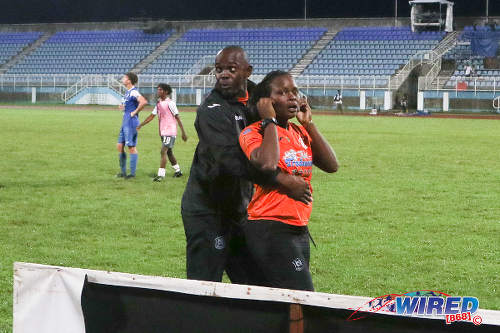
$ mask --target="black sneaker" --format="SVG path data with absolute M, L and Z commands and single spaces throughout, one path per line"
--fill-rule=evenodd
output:
M 121 173 L 117 173 L 115 177 L 118 178 L 123 178 L 127 176 L 125 174 L 120 172 Z
M 165 177 L 159 176 L 155 176 L 153 179 L 154 182 L 161 182 L 164 178 Z
M 132 174 L 128 174 L 130 175 L 125 176 L 125 179 L 134 179 L 136 176 Z
M 181 171 L 178 171 L 174 173 L 173 177 L 181 177 L 183 175 Z

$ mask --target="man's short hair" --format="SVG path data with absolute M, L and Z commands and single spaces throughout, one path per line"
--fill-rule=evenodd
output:
M 124 75 L 128 77 L 132 84 L 133 85 L 135 85 L 138 81 L 138 77 L 135 73 L 131 72 L 128 72 Z
M 165 83 L 161 83 L 156 87 L 160 88 L 166 92 L 167 92 L 167 95 L 171 95 L 172 91 L 172 90 L 171 86 Z
M 247 63 L 249 63 L 248 56 L 246 52 L 241 46 L 235 45 L 229 45 L 218 51 L 217 56 L 224 51 L 225 52 L 227 51 L 238 52 L 242 54 L 244 59 Z

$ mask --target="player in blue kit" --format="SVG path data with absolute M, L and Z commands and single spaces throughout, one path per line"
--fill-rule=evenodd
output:
M 138 77 L 135 73 L 129 72 L 123 76 L 121 81 L 127 89 L 127 91 L 123 98 L 122 104 L 120 105 L 120 109 L 124 111 L 122 124 L 119 135 L 117 145 L 117 149 L 119 153 L 119 163 L 121 171 L 117 175 L 117 177 L 134 178 L 137 166 L 138 154 L 136 146 L 137 144 L 137 131 L 136 129 L 140 122 L 138 118 L 138 114 L 144 107 L 147 103 L 147 100 L 140 94 L 135 85 L 138 81 Z M 124 149 L 125 144 L 128 148 L 130 156 L 130 174 L 126 175 L 126 164 L 127 156 Z

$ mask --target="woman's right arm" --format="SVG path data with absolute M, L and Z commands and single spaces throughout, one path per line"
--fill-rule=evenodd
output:
M 301 176 L 296 176 L 279 171 L 277 166 L 279 159 L 279 144 L 276 125 L 271 123 L 266 126 L 263 133 L 255 133 L 249 128 L 243 131 L 239 139 L 241 147 L 250 162 L 258 172 L 260 176 L 254 178 L 253 181 L 264 187 L 278 189 L 293 199 L 307 204 L 312 201 L 312 197 L 309 185 Z M 259 116 L 264 119 L 269 118 L 274 118 L 275 114 L 270 98 L 262 98 L 258 103 Z M 265 182 L 257 180 L 262 175 L 268 175 Z M 257 144 L 257 148 L 252 148 Z

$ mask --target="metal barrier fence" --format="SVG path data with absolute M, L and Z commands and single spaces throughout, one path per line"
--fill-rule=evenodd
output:
M 84 78 L 92 77 L 104 80 L 109 77 L 119 81 L 122 75 L 118 74 L 89 75 L 85 74 L 5 74 L 0 76 L 0 89 L 5 86 L 32 87 L 69 87 Z M 298 84 L 302 89 L 322 87 L 328 88 L 333 86 L 339 89 L 354 89 L 358 88 L 367 89 L 387 89 L 390 78 L 389 76 L 336 76 L 332 75 L 328 76 L 306 76 L 302 75 L 295 78 Z M 139 80 L 138 87 L 145 87 L 154 86 L 159 82 L 165 82 L 177 87 L 212 87 L 215 81 L 214 75 L 145 75 L 139 74 Z M 263 75 L 252 75 L 251 80 L 258 82 L 265 76 Z
M 13 88 L 21 87 L 54 88 L 68 88 L 84 78 L 92 77 L 94 81 L 105 81 L 108 77 L 119 81 L 122 75 L 94 75 L 72 74 L 5 74 L 0 76 L 0 90 L 6 87 Z M 388 89 L 390 77 L 384 76 L 298 76 L 295 80 L 302 90 L 323 88 L 324 90 L 331 89 L 358 89 L 371 90 Z M 157 83 L 164 82 L 169 84 L 176 88 L 193 88 L 210 89 L 215 84 L 215 79 L 213 75 L 139 75 L 139 81 L 137 85 L 138 89 L 151 88 L 155 91 Z M 265 75 L 254 75 L 250 78 L 255 82 L 260 82 Z
M 0 75 L 0 102 L 7 103 L 24 103 L 32 101 L 48 103 L 62 103 L 69 98 L 76 95 L 80 89 L 87 87 L 109 87 L 110 82 L 113 82 L 113 90 L 118 91 L 117 83 L 123 75 L 89 75 L 67 74 L 33 74 L 29 75 L 9 74 Z M 359 106 L 359 91 L 365 90 L 369 105 L 375 104 L 379 106 L 384 91 L 389 89 L 391 78 L 387 76 L 302 76 L 295 77 L 296 82 L 302 92 L 309 96 L 313 106 L 321 108 L 331 108 L 333 104 L 333 98 L 338 89 L 342 90 L 345 99 L 356 97 L 355 107 Z M 196 105 L 200 98 L 210 92 L 215 83 L 215 77 L 211 75 L 139 75 L 139 81 L 137 86 L 148 99 L 154 100 L 158 83 L 168 83 L 174 88 L 177 105 Z M 250 79 L 255 82 L 260 82 L 265 75 L 253 75 Z M 32 98 L 35 92 L 37 97 Z
M 51 101 L 57 103 L 62 102 L 61 94 L 67 89 L 81 81 L 94 82 L 93 86 L 105 86 L 110 80 L 119 81 L 122 75 L 47 74 L 5 74 L 0 76 L 0 93 L 8 94 L 23 93 L 31 93 L 31 88 L 37 88 L 39 93 L 48 94 L 57 94 L 58 96 L 50 96 Z M 317 97 L 329 97 L 334 95 L 337 89 L 344 90 L 354 90 L 377 91 L 390 90 L 391 78 L 384 76 L 306 76 L 302 75 L 295 78 L 297 84 L 304 93 L 313 95 Z M 196 89 L 201 89 L 204 94 L 214 87 L 215 79 L 214 75 L 139 75 L 139 81 L 137 86 L 144 94 L 155 94 L 158 82 L 169 83 L 178 93 L 177 97 L 182 99 L 182 95 L 189 95 L 194 94 Z M 425 77 L 419 77 L 418 87 L 419 91 L 445 91 L 458 93 L 463 91 L 476 92 L 490 92 L 494 94 L 500 91 L 500 78 L 483 76 L 484 77 L 437 77 L 431 82 L 426 82 Z M 255 82 L 260 82 L 265 75 L 253 75 L 250 79 Z M 194 100 L 188 104 L 195 104 Z
M 444 91 L 454 93 L 457 95 L 461 92 L 473 92 L 476 94 L 480 92 L 486 92 L 495 94 L 500 92 L 500 77 L 476 76 L 471 76 L 467 77 L 463 76 L 453 76 L 451 77 L 437 77 L 431 82 L 426 82 L 425 77 L 419 77 L 418 87 L 419 91 Z

